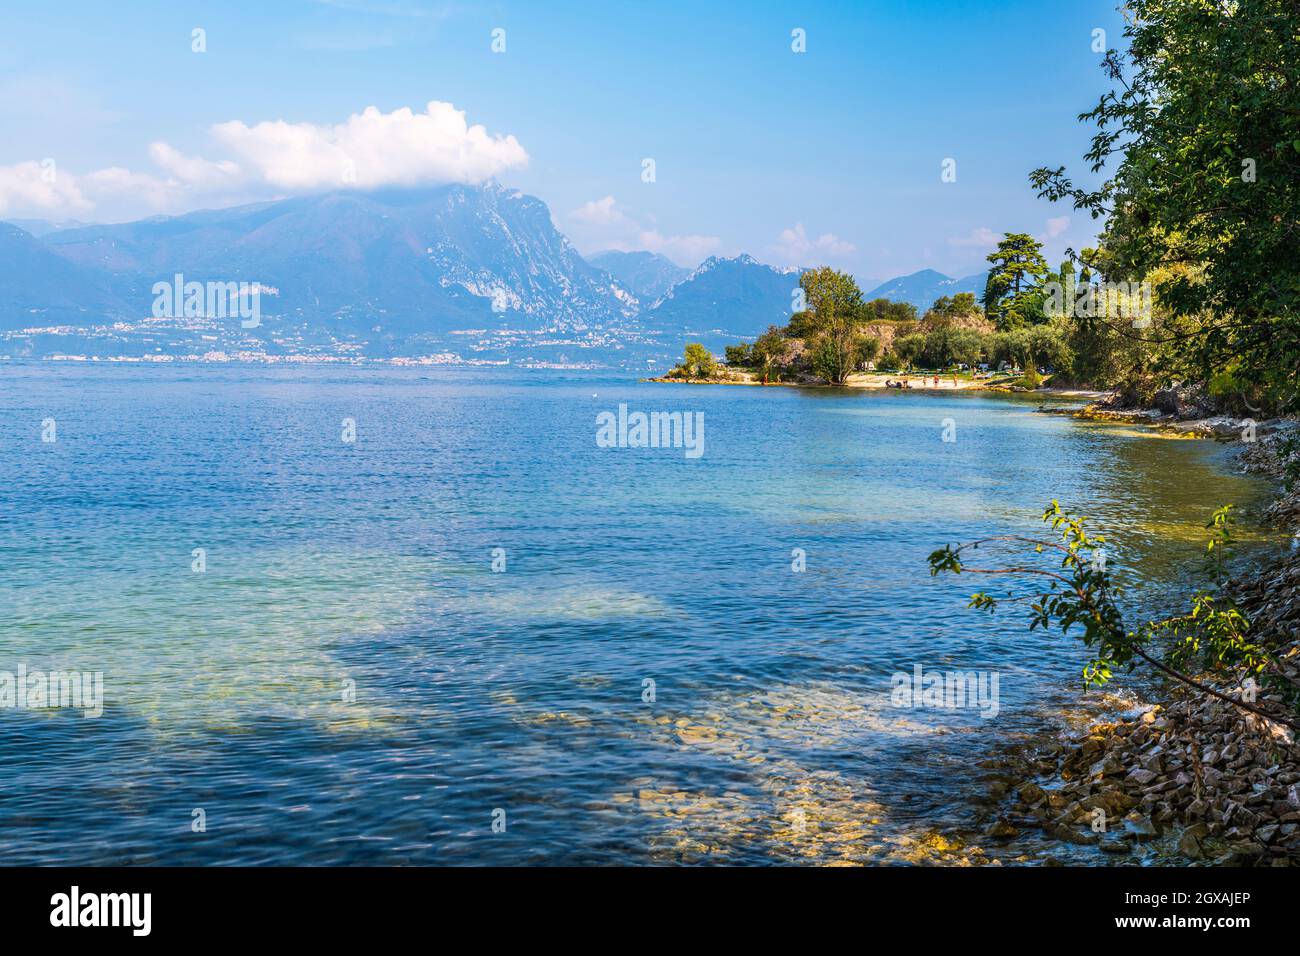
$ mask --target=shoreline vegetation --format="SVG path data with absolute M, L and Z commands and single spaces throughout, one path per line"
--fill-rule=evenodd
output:
M 1006 748 L 980 764 L 990 774 L 971 818 L 983 836 L 1009 846 L 1032 832 L 1064 844 L 1094 848 L 1112 861 L 1171 862 L 1231 865 L 1300 866 L 1300 748 L 1297 744 L 1296 706 L 1300 687 L 1300 549 L 1293 548 L 1224 582 L 1222 592 L 1210 598 L 1241 617 L 1237 654 L 1191 674 L 1198 687 L 1171 678 L 1146 704 L 1103 720 L 1066 720 L 1055 731 Z M 1293 477 L 1300 464 L 1295 446 L 1296 422 L 1281 422 L 1273 433 L 1242 445 L 1241 462 L 1245 470 L 1279 479 L 1282 491 L 1262 516 L 1264 525 L 1300 539 L 1300 489 Z M 1191 628 L 1181 631 L 1182 642 L 1204 637 Z
M 1250 642 L 1267 650 L 1271 673 L 1264 675 L 1242 662 L 1193 674 L 1210 694 L 1171 679 L 1146 702 L 1118 713 L 1085 696 L 1049 730 L 995 750 L 981 764 L 985 788 L 972 802 L 969 829 L 933 835 L 916 861 L 952 865 L 987 864 L 996 860 L 978 844 L 996 843 L 1000 858 L 1026 840 L 1024 861 L 1060 866 L 1060 860 L 1042 850 L 1043 843 L 1071 846 L 1071 854 L 1096 852 L 1098 862 L 1189 863 L 1207 865 L 1300 866 L 1300 733 L 1284 722 L 1295 715 L 1300 689 L 1300 549 L 1294 548 L 1222 584 L 1222 600 L 1243 617 Z M 1276 479 L 1280 490 L 1259 522 L 1268 530 L 1300 540 L 1300 420 L 1281 415 L 1261 420 L 1228 414 L 1203 386 L 1157 390 L 1150 405 L 1128 406 L 1123 390 L 1021 385 L 1017 375 L 1003 374 L 984 380 L 926 369 L 924 385 L 914 385 L 911 391 L 933 393 L 956 390 L 1024 393 L 1062 399 L 1086 399 L 1088 404 L 1041 405 L 1037 411 L 1121 426 L 1139 426 L 1183 437 L 1236 443 L 1243 469 Z M 660 377 L 653 382 L 813 388 L 881 389 L 899 373 L 852 373 L 837 387 L 821 381 L 762 382 L 756 373 L 719 368 L 707 379 Z M 1257 702 L 1282 718 L 1274 721 L 1253 711 Z
M 1116 675 L 1139 667 L 1165 682 L 1142 710 L 1071 731 L 1068 716 L 1047 739 L 1014 747 L 983 765 L 994 773 L 982 811 L 983 838 L 1012 842 L 1031 829 L 1122 861 L 1300 866 L 1300 426 L 1300 258 L 1300 90 L 1286 65 L 1300 62 L 1293 8 L 1279 0 L 1250 0 L 1210 6 L 1177 0 L 1129 0 L 1125 7 L 1127 51 L 1107 50 L 1101 65 L 1111 87 L 1078 120 L 1094 127 L 1082 185 L 1061 166 L 1028 173 L 1035 194 L 1100 222 L 1095 246 L 1074 251 L 1054 270 L 1031 234 L 1007 232 L 991 254 L 984 294 L 938 298 L 920 317 L 910 304 L 864 300 L 852 277 L 825 266 L 802 273 L 788 322 L 726 349 L 722 363 L 699 343 L 687 344 L 682 363 L 657 381 L 876 388 L 882 380 L 928 378 L 929 392 L 966 387 L 1058 395 L 1042 383 L 1107 394 L 1084 408 L 1044 407 L 1042 411 L 1126 424 L 1147 424 L 1179 435 L 1241 441 L 1243 467 L 1278 478 L 1282 491 L 1261 522 L 1292 536 L 1292 548 L 1260 567 L 1226 569 L 1232 536 L 1232 503 L 1207 501 L 1206 581 L 1180 615 L 1137 623 L 1127 620 L 1113 583 L 1084 519 L 1053 504 L 1043 515 L 1051 530 L 1046 540 L 1015 536 L 950 546 L 931 555 L 931 573 L 1003 575 L 986 581 L 1037 587 L 1008 599 L 1031 601 L 1028 624 L 1078 637 L 1096 656 L 1081 675 L 1084 688 L 1105 685 Z M 966 567 L 961 556 L 982 543 L 995 566 Z M 991 612 L 1007 597 L 976 591 L 969 606 Z

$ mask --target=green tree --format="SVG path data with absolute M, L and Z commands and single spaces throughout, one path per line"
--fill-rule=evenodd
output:
M 886 298 L 880 297 L 867 302 L 863 308 L 863 319 L 864 323 L 887 322 L 912 322 L 917 320 L 917 309 L 909 303 L 892 301 Z
M 931 315 L 942 317 L 953 317 L 969 315 L 976 313 L 978 309 L 974 292 L 956 293 L 953 297 L 942 296 L 936 300 L 929 311 Z
M 802 273 L 800 285 L 805 294 L 811 318 L 801 318 L 797 324 L 806 333 L 814 371 L 833 385 L 843 385 L 849 375 L 874 355 L 879 343 L 862 333 L 860 327 L 864 314 L 861 291 L 851 276 L 826 266 Z
M 1043 324 L 1014 328 L 994 335 L 991 351 L 995 362 L 1009 361 L 1023 369 L 1025 384 L 1035 388 L 1039 382 L 1038 366 L 1045 365 L 1054 369 L 1069 368 L 1072 362 L 1073 354 L 1062 326 L 1054 324 Z
M 815 314 L 810 310 L 806 309 L 792 314 L 786 329 L 787 335 L 791 338 L 809 340 L 815 336 L 817 330 Z
M 1038 282 L 1050 272 L 1041 252 L 1041 244 L 1030 235 L 1007 233 L 994 252 L 986 258 L 992 267 L 987 278 L 983 304 L 987 315 L 1002 330 L 1026 323 L 1026 312 L 1032 312 L 1035 294 L 1040 304 L 1044 295 L 1036 292 Z
M 1055 324 L 1040 324 L 1029 328 L 1029 347 L 1032 366 L 1044 365 L 1054 369 L 1068 368 L 1072 360 L 1072 351 L 1063 327 Z
M 986 276 L 985 287 L 980 298 L 980 303 L 990 321 L 995 321 L 998 317 L 998 305 L 1006 292 L 1005 278 L 990 271 Z
M 1280 407 L 1294 404 L 1300 388 L 1300 257 L 1296 254 L 1300 223 L 1300 37 L 1295 0 L 1131 0 L 1126 4 L 1128 52 L 1109 51 L 1103 65 L 1114 85 L 1081 120 L 1097 127 L 1085 159 L 1094 174 L 1110 167 L 1109 176 L 1097 189 L 1079 188 L 1065 173 L 1065 167 L 1036 169 L 1029 178 L 1043 198 L 1072 201 L 1075 208 L 1108 220 L 1102 237 L 1107 281 L 1152 279 L 1156 298 L 1179 320 L 1173 327 L 1137 333 L 1149 340 L 1174 345 L 1164 375 L 1208 377 L 1228 367 Z M 1134 335 L 1133 328 L 1116 328 L 1121 334 Z
M 943 368 L 958 363 L 964 363 L 971 366 L 977 364 L 987 348 L 987 336 L 973 329 L 962 328 L 951 325 L 940 325 L 925 335 L 921 358 L 924 363 L 935 368 Z
M 768 330 L 759 337 L 754 344 L 751 353 L 755 365 L 762 373 L 762 382 L 768 384 L 771 376 L 784 362 L 788 347 L 788 341 L 777 326 L 769 326 Z
M 813 314 L 815 328 L 820 331 L 839 322 L 855 319 L 862 304 L 861 292 L 851 275 L 827 267 L 803 272 L 800 278 L 800 286 L 804 291 L 809 313 Z
M 909 371 L 924 352 L 926 343 L 926 335 L 919 333 L 913 333 L 895 339 L 892 345 L 892 351 L 902 365 Z
M 683 363 L 679 366 L 689 378 L 708 378 L 714 376 L 716 369 L 716 364 L 713 356 L 702 343 L 690 343 L 685 346 Z
M 741 368 L 753 367 L 754 359 L 751 345 L 743 342 L 738 344 L 725 346 L 725 360 L 728 365 Z
M 1023 327 L 1010 329 L 996 334 L 993 340 L 993 359 L 995 363 L 1008 362 L 1015 366 L 1025 369 L 1032 365 L 1031 344 L 1029 330 Z
M 813 346 L 812 363 L 814 372 L 832 384 L 842 385 L 851 373 L 858 370 L 878 354 L 880 343 L 877 338 L 854 332 L 847 335 L 822 335 L 816 339 Z

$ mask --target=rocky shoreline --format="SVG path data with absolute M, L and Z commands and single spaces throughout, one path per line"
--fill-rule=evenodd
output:
M 1162 700 L 1098 720 L 1096 705 L 1062 716 L 1054 729 L 1007 745 L 980 765 L 987 774 L 973 816 L 977 831 L 960 828 L 919 847 L 915 862 L 963 865 L 1009 862 L 1062 865 L 1049 847 L 1060 846 L 1067 860 L 1095 852 L 1095 862 L 1112 864 L 1296 866 L 1300 864 L 1300 737 L 1289 728 L 1170 680 L 1156 691 Z M 1246 470 L 1280 479 L 1284 438 L 1300 434 L 1300 422 L 1290 419 L 1257 420 L 1218 413 L 1214 403 L 1193 389 L 1158 392 L 1153 408 L 1126 408 L 1121 395 L 1087 405 L 1042 406 L 1039 411 L 1097 421 L 1151 427 L 1181 438 L 1205 438 L 1240 443 L 1239 461 Z M 1263 568 L 1230 583 L 1231 593 L 1252 622 L 1252 635 L 1273 650 L 1279 662 L 1278 685 L 1263 684 L 1255 703 L 1286 712 L 1279 686 L 1300 692 L 1300 547 L 1293 547 Z M 1265 523 L 1300 537 L 1300 484 L 1289 494 L 1280 494 L 1262 516 Z M 704 380 L 652 379 L 675 383 L 762 385 L 755 377 Z M 1202 678 L 1202 682 L 1233 698 L 1241 696 L 1242 685 Z M 1041 388 L 1041 394 L 1072 398 L 1097 398 L 1099 393 Z M 818 383 L 784 382 L 770 384 L 800 387 Z
M 1039 412 L 1062 415 L 1087 420 L 1148 426 L 1189 438 L 1213 438 L 1223 440 L 1243 440 L 1248 433 L 1257 439 L 1290 431 L 1297 427 L 1296 422 L 1284 419 L 1257 420 L 1220 414 L 1204 414 L 1200 408 L 1178 413 L 1165 413 L 1157 409 L 1141 410 L 1108 408 L 1102 405 L 1092 404 L 1082 408 L 1071 406 L 1041 406 Z M 1266 470 L 1261 461 L 1256 470 Z
M 1164 688 L 1164 701 L 1144 708 L 1136 716 L 1092 724 L 1061 739 L 1027 744 L 985 764 L 997 771 L 992 784 L 984 836 L 1010 844 L 1030 829 L 1062 843 L 1096 847 L 1111 862 L 1300 866 L 1300 751 L 1294 730 L 1172 682 Z M 1285 710 L 1282 695 L 1300 689 L 1300 549 L 1293 547 L 1267 567 L 1230 584 L 1233 595 L 1252 621 L 1252 635 L 1274 651 L 1279 661 L 1276 686 L 1264 681 L 1255 698 L 1257 705 Z M 1272 422 L 1258 429 L 1257 441 L 1243 443 L 1242 464 L 1249 470 L 1275 475 L 1281 472 L 1282 434 L 1294 428 L 1295 422 Z M 1300 491 L 1275 501 L 1265 518 L 1300 536 Z M 1192 425 L 1200 433 L 1240 437 L 1243 421 L 1222 418 L 1222 432 L 1200 419 L 1162 412 L 1156 423 Z M 1220 681 L 1208 684 L 1236 699 L 1244 690 Z M 1089 417 L 1110 417 L 1106 410 L 1093 409 Z

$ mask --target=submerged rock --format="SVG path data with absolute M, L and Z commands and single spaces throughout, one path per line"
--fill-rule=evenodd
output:
M 1019 830 L 1005 820 L 999 819 L 994 822 L 985 830 L 985 834 L 990 837 L 996 839 L 1011 839 L 1019 835 Z
M 1205 824 L 1197 823 L 1184 829 L 1179 839 L 1177 847 L 1179 853 L 1193 859 L 1200 859 L 1203 855 L 1200 841 L 1206 836 L 1208 829 Z
M 1046 799 L 1046 793 L 1043 788 L 1032 782 L 1027 782 L 1018 789 L 1018 794 L 1021 801 L 1032 806 L 1042 802 Z
M 1133 812 L 1124 818 L 1125 830 L 1125 835 L 1130 836 L 1139 841 L 1145 841 L 1153 839 L 1159 835 L 1159 831 L 1151 819 L 1137 812 Z

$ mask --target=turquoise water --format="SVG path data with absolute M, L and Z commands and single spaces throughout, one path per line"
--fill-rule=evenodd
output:
M 1233 472 L 1222 447 L 1036 413 L 1036 402 L 995 396 L 657 385 L 601 373 L 290 367 L 3 364 L 0 375 L 0 670 L 103 672 L 103 715 L 91 719 L 69 708 L 0 708 L 0 858 L 7 863 L 515 864 L 901 862 L 932 832 L 961 824 L 984 781 L 977 763 L 997 745 L 1036 728 L 1076 701 L 1082 652 L 1075 641 L 1025 630 L 1018 614 L 992 619 L 964 608 L 971 581 L 929 578 L 925 556 L 943 543 L 1009 531 L 1034 532 L 1050 498 L 1087 512 L 1113 538 L 1110 559 L 1149 607 L 1167 599 L 1195 563 L 1205 518 L 1218 503 L 1257 501 L 1261 488 Z M 890 675 L 916 666 L 997 673 L 999 711 L 894 707 Z M 704 412 L 705 450 L 597 447 L 596 416 L 623 403 L 631 410 Z M 343 419 L 356 421 L 356 441 L 342 441 Z M 44 419 L 54 419 L 56 442 L 41 441 Z M 803 549 L 807 570 L 792 572 L 793 549 Z M 956 427 L 956 442 L 942 441 L 945 418 Z

